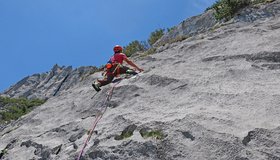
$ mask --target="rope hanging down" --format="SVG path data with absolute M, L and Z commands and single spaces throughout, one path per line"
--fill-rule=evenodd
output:
M 108 103 L 106 105 L 106 102 L 108 102 L 111 100 L 114 88 L 121 82 L 121 80 L 117 82 L 116 82 L 109 91 L 105 100 L 102 105 L 102 109 L 104 107 L 103 111 L 99 112 L 95 119 L 93 123 L 92 127 L 86 140 L 84 143 L 83 147 L 80 152 L 78 157 L 77 160 L 80 160 L 81 156 L 82 157 L 84 150 L 88 143 L 90 139 L 97 124 L 102 117 L 106 111 L 108 106 Z

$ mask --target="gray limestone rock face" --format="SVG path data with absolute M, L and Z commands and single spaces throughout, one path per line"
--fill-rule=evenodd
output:
M 215 11 L 211 10 L 203 14 L 196 16 L 190 18 L 184 21 L 177 26 L 174 27 L 171 31 L 167 33 L 153 45 L 156 46 L 160 46 L 163 44 L 169 43 L 169 42 L 174 40 L 177 38 L 183 37 L 187 38 L 197 34 L 202 33 L 211 29 L 217 22 L 214 16 L 213 12 Z
M 217 21 L 215 18 L 214 14 L 214 10 L 209 10 L 204 13 L 200 15 L 189 18 L 185 20 L 177 26 L 176 26 L 169 32 L 162 36 L 162 38 L 157 41 L 154 45 L 154 46 L 158 47 L 164 45 L 162 44 L 167 44 L 173 41 L 181 41 L 187 38 L 209 31 L 213 30 L 224 23 L 223 21 Z M 238 22 L 247 22 L 251 23 L 260 19 L 264 20 L 268 18 L 280 16 L 280 4 L 279 0 L 275 0 L 277 1 L 263 5 L 265 4 L 260 4 L 244 8 L 235 15 L 232 21 L 235 23 Z M 274 26 L 277 28 L 278 26 L 279 25 Z M 225 24 L 228 23 L 227 21 Z
M 91 68 L 83 67 L 76 69 L 55 66 L 51 72 L 27 77 L 5 92 L 11 96 L 19 96 L 30 90 L 31 86 L 36 88 L 28 93 L 28 97 L 41 95 L 40 90 L 48 93 L 49 97 L 46 103 L 36 108 L 31 112 L 0 130 L 0 159 L 7 160 L 45 159 L 52 160 L 72 160 L 77 158 L 92 128 L 95 127 L 91 137 L 83 152 L 82 160 L 98 159 L 145 160 L 244 160 L 280 160 L 280 154 L 280 62 L 280 16 L 272 16 L 265 19 L 261 18 L 252 22 L 243 21 L 228 23 L 212 31 L 207 31 L 187 40 L 170 44 L 166 47 L 158 48 L 155 54 L 151 54 L 144 58 L 139 58 L 134 62 L 146 70 L 136 76 L 103 86 L 101 91 L 93 97 L 96 92 L 90 87 L 93 80 L 101 77 L 100 71 L 90 75 Z M 276 9 L 278 13 L 278 0 L 262 8 Z M 114 88 L 111 97 L 108 102 L 107 98 L 113 86 Z M 94 122 L 99 118 L 103 111 L 102 117 L 95 126 Z
M 271 17 L 275 17 L 280 15 L 280 3 L 278 0 L 274 1 L 274 2 L 263 5 L 259 4 L 260 5 L 256 5 L 253 7 L 248 7 L 242 10 L 234 17 L 234 21 L 237 22 L 241 22 L 239 21 L 246 22 L 253 22 L 257 20 L 262 19 L 264 20 Z

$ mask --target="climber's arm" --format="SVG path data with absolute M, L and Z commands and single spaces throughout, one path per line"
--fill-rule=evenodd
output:
M 140 68 L 134 63 L 130 60 L 131 59 L 126 58 L 123 60 L 128 64 L 137 69 L 137 70 L 141 72 L 144 71 L 144 70 Z

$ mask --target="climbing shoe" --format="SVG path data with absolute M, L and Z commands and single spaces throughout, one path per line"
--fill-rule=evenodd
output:
M 98 93 L 101 89 L 100 88 L 101 84 L 98 82 L 94 82 L 93 84 L 92 82 L 92 86 Z
M 131 69 L 127 69 L 126 74 L 134 75 L 138 74 L 138 73 Z

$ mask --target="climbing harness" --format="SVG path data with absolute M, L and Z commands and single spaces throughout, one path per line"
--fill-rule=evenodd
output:
M 120 68 L 123 66 L 119 63 L 117 63 L 115 68 L 113 72 L 113 76 L 114 75 L 118 76 L 120 73 Z
M 117 63 L 111 64 L 113 63 L 108 63 L 105 65 L 105 69 L 103 73 L 102 74 L 103 77 L 106 77 L 108 73 L 109 74 L 114 75 L 116 77 L 118 77 L 120 73 L 120 68 L 123 66 L 119 63 Z
M 115 88 L 121 81 L 121 80 L 117 82 L 116 82 L 107 93 L 107 97 L 106 98 L 103 102 L 101 106 L 103 109 L 103 111 L 99 112 L 96 117 L 92 125 L 92 127 L 89 133 L 87 138 L 84 143 L 83 147 L 80 152 L 78 157 L 77 160 L 80 160 L 83 154 L 85 148 L 90 140 L 90 139 L 92 136 L 94 130 L 97 124 L 102 117 L 106 111 L 108 106 L 108 105 L 107 101 L 108 103 L 111 99 L 113 94 L 113 92 Z M 93 98 L 98 92 L 92 97 Z

